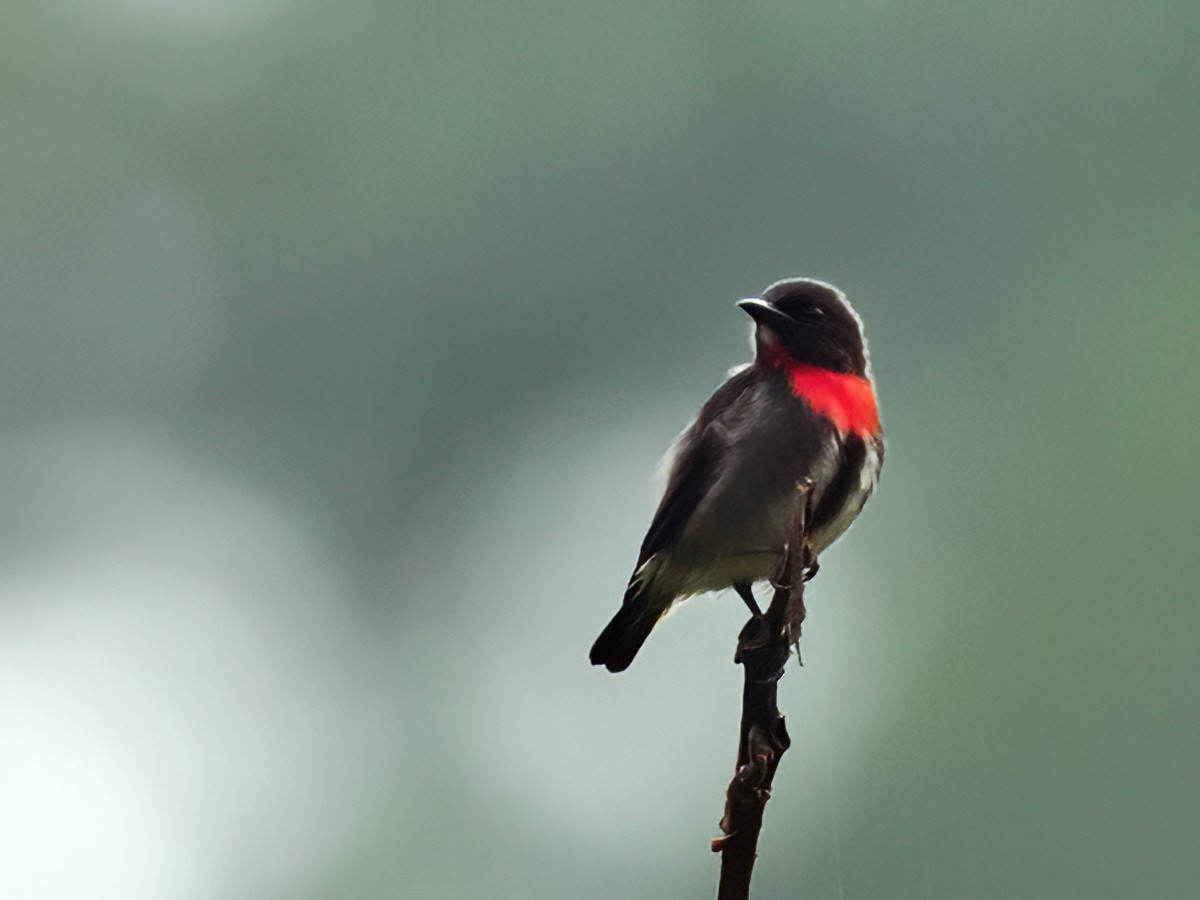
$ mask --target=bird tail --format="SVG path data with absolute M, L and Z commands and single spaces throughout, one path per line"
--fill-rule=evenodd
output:
M 620 672 L 628 667 L 658 621 L 671 605 L 653 600 L 645 585 L 636 581 L 628 588 L 621 607 L 596 640 L 590 651 L 590 659 L 593 665 L 604 665 L 612 672 Z

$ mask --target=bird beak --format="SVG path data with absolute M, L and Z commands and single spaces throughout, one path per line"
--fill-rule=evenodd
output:
M 759 298 L 749 298 L 738 301 L 737 306 L 749 314 L 759 325 L 763 325 L 778 331 L 793 328 L 798 324 L 793 318 L 782 312 L 772 304 Z

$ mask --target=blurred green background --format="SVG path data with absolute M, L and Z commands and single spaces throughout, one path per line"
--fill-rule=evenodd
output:
M 890 445 L 882 486 L 859 525 L 829 553 L 810 593 L 803 668 L 790 668 L 780 695 L 795 740 L 769 805 L 755 884 L 757 898 L 1167 898 L 1200 896 L 1200 737 L 1197 578 L 1197 253 L 1200 216 L 1199 7 L 1192 3 L 564 2 L 322 3 L 278 0 L 13 0 L 0 33 L 0 360 L 0 798 L 0 894 L 6 897 L 653 898 L 710 896 L 718 865 L 709 852 L 734 756 L 741 675 L 730 660 L 744 612 L 733 594 L 691 600 L 658 630 L 633 668 L 618 678 L 587 666 L 588 645 L 615 608 L 656 500 L 655 462 L 728 367 L 747 358 L 748 322 L 732 304 L 780 277 L 803 274 L 834 281 L 866 319 Z

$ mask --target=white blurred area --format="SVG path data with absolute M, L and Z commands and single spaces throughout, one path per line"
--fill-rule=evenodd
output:
M 0 270 L 5 275 L 0 466 L 0 898 L 162 898 L 291 895 L 313 881 L 343 849 L 382 761 L 397 752 L 397 717 L 365 683 L 377 678 L 377 655 L 352 619 L 347 586 L 313 532 L 312 513 L 238 474 L 211 449 L 237 439 L 212 436 L 212 398 L 220 386 L 221 352 L 234 336 L 222 296 L 227 270 L 214 261 L 210 215 L 180 183 L 168 157 L 147 147 L 129 121 L 94 116 L 77 91 L 97 86 L 70 67 L 39 84 L 56 99 L 23 94 L 0 141 L 5 180 L 0 187 Z M 164 16 L 187 13 L 208 21 L 233 5 L 119 3 L 114 9 Z M 90 49 L 104 51 L 104 39 L 92 32 Z M 72 59 L 84 69 L 96 59 Z
M 77 427 L 10 439 L 0 445 L 0 489 L 7 501 L 0 537 L 0 710 L 0 897 L 152 897 L 282 896 L 308 885 L 344 844 L 372 772 L 397 741 L 395 722 L 362 686 L 373 668 L 342 603 L 344 590 L 297 514 L 195 465 L 154 437 L 114 427 Z

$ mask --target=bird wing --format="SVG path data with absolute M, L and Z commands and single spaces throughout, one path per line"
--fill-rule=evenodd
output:
M 752 367 L 748 366 L 735 372 L 706 402 L 693 422 L 679 438 L 664 495 L 643 541 L 637 564 L 638 569 L 654 554 L 674 546 L 701 500 L 712 486 L 721 468 L 721 462 L 727 450 L 729 434 L 716 421 L 719 416 L 736 404 L 757 377 Z

